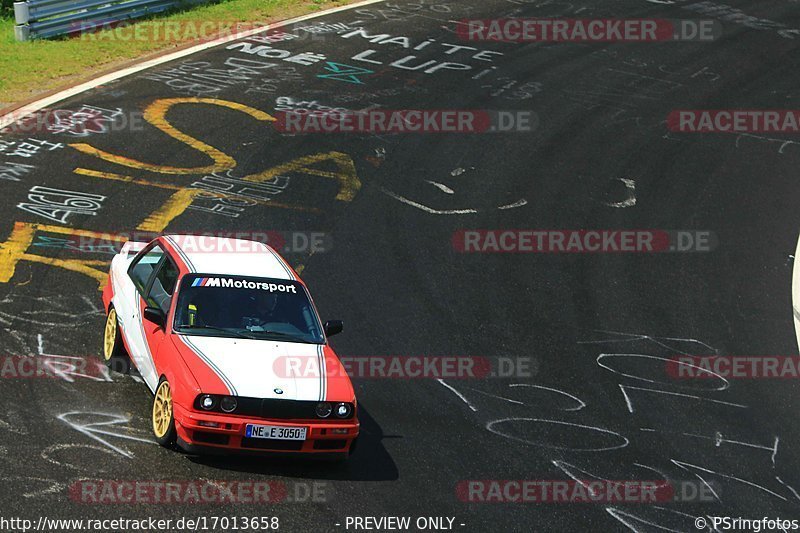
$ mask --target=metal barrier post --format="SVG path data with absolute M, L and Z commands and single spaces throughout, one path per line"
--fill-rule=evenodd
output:
M 30 19 L 29 8 L 27 2 L 22 1 L 13 3 L 16 26 L 14 30 L 15 32 L 15 37 L 17 41 L 25 41 L 30 39 L 30 31 L 27 25 Z

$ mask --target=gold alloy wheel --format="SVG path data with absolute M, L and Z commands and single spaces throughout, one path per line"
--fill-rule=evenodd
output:
M 112 307 L 108 314 L 105 327 L 104 340 L 104 357 L 106 361 L 111 360 L 115 348 L 117 333 L 117 315 L 115 309 Z
M 162 382 L 157 391 L 153 406 L 152 420 L 154 432 L 157 438 L 163 438 L 169 430 L 172 417 L 172 400 L 171 391 L 168 381 Z

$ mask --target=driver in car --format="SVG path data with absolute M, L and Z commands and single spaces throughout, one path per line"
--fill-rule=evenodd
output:
M 276 311 L 278 306 L 278 295 L 271 292 L 258 292 L 255 296 L 250 298 L 251 300 L 252 309 L 244 319 L 245 322 L 244 327 L 262 327 L 269 323 L 280 322 Z

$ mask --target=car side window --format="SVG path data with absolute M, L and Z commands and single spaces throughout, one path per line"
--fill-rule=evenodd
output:
M 131 266 L 128 272 L 134 284 L 140 293 L 144 295 L 148 283 L 152 274 L 159 263 L 166 253 L 157 245 L 137 259 Z
M 157 307 L 162 310 L 165 314 L 168 312 L 174 290 L 178 279 L 179 271 L 171 259 L 167 256 L 156 274 L 151 287 L 145 299 L 149 305 Z

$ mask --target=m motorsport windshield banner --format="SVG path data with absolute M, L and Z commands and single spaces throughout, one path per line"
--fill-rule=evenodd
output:
M 191 283 L 191 287 L 214 287 L 244 289 L 255 290 L 263 290 L 271 292 L 279 292 L 297 294 L 297 289 L 296 285 L 292 284 L 268 281 L 241 279 L 236 279 L 228 277 L 198 277 Z

